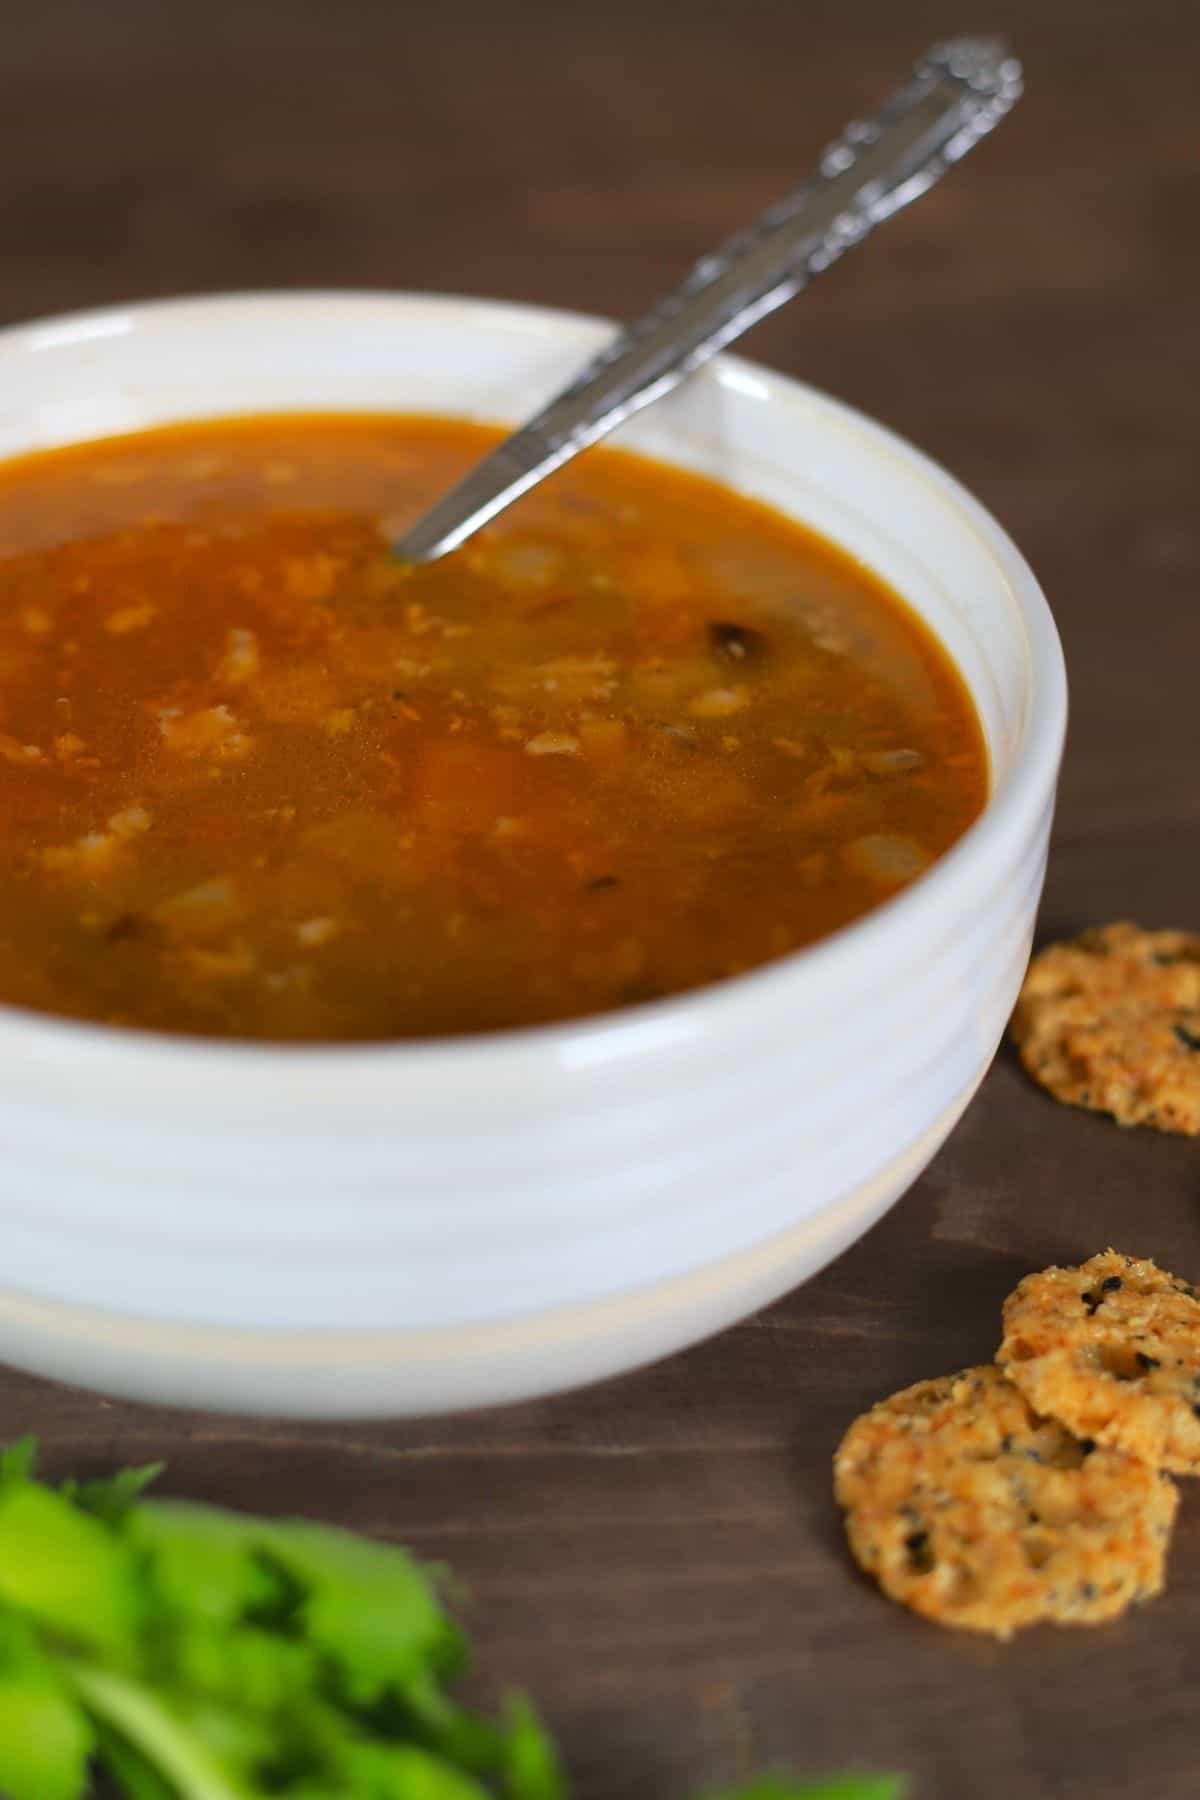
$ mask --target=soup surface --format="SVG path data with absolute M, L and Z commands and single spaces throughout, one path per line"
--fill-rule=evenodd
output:
M 986 755 L 972 704 L 948 659 L 912 614 L 864 568 L 783 517 L 698 478 L 611 449 L 589 453 L 444 562 L 406 571 L 389 559 L 387 540 L 497 439 L 492 429 L 391 415 L 290 415 L 170 428 L 14 460 L 0 467 L 0 1001 L 93 1020 L 180 1032 L 269 1039 L 382 1039 L 472 1032 L 584 1015 L 683 990 L 754 966 L 833 931 L 901 888 L 964 831 L 986 799 Z

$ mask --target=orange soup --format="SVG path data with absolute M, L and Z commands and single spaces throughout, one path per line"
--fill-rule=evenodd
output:
M 112 1024 L 255 1040 L 381 1040 L 476 1032 L 594 1014 L 725 978 L 825 936 L 893 895 L 957 839 L 984 805 L 988 769 L 979 724 L 959 676 L 921 622 L 865 568 L 784 517 L 705 480 L 611 449 L 591 451 L 446 560 L 413 570 L 395 564 L 388 540 L 498 439 L 496 431 L 449 421 L 374 415 L 289 415 L 187 425 L 26 457 L 0 466 L 0 1002 Z

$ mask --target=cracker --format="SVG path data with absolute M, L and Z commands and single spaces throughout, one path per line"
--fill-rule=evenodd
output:
M 1179 1494 L 1170 1478 L 1122 1452 L 1082 1443 L 1057 1423 L 1037 1416 L 999 1369 L 989 1365 L 917 1384 L 880 1403 L 852 1424 L 835 1457 L 835 1487 L 854 1557 L 891 1598 L 940 1623 L 1006 1638 L 1019 1628 L 1043 1621 L 1084 1625 L 1100 1623 L 1159 1592 Z
M 1059 1420 L 1072 1431 L 1180 1474 L 1200 1474 L 1200 1300 L 1194 1287 L 1155 1265 L 1108 1250 L 1077 1267 L 1049 1269 L 1025 1278 L 1003 1306 L 1003 1341 L 996 1359 L 1035 1409 Z
M 1126 921 L 1091 930 L 1071 942 L 1052 945 L 1033 958 L 1010 1027 L 1022 1061 L 1035 1080 L 1064 1102 L 1107 1113 L 1123 1125 L 1146 1124 L 1168 1131 L 1200 1135 L 1200 936 L 1176 930 L 1145 931 Z

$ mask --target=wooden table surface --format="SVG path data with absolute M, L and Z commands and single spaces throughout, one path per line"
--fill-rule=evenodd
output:
M 827 1272 L 761 1316 L 668 1363 L 580 1395 L 442 1422 L 302 1427 L 175 1414 L 106 1402 L 10 1372 L 0 1379 L 0 1436 L 37 1429 L 52 1470 L 166 1457 L 173 1490 L 253 1509 L 296 1509 L 397 1538 L 453 1564 L 471 1586 L 483 1690 L 521 1683 L 538 1695 L 571 1760 L 580 1800 L 675 1800 L 768 1763 L 818 1771 L 851 1764 L 912 1771 L 919 1800 L 1179 1800 L 1200 1790 L 1195 1674 L 1200 1638 L 1200 1496 L 1186 1495 L 1166 1596 L 1117 1627 L 1036 1633 L 1007 1648 L 934 1630 L 884 1602 L 849 1566 L 830 1496 L 829 1454 L 849 1417 L 895 1386 L 989 1356 L 999 1301 L 1023 1271 L 1115 1243 L 1200 1277 L 1200 1156 L 1194 1141 L 1117 1128 L 1044 1100 L 1003 1052 L 967 1116 L 925 1177 L 876 1230 Z M 0 311 L 11 319 L 141 295 L 275 285 L 369 285 L 479 292 L 626 315 L 669 283 L 691 257 L 790 184 L 849 113 L 874 100 L 957 14 L 940 3 L 614 0 L 587 9 L 568 0 L 448 0 L 421 8 L 398 0 L 69 0 L 39 9 L 4 0 L 0 98 Z M 1198 7 L 1177 0 L 999 0 L 969 17 L 1007 30 L 1027 61 L 1029 94 L 1013 120 L 952 179 L 753 339 L 753 353 L 867 408 L 955 470 L 1007 524 L 1041 576 L 1065 636 L 1074 716 L 1043 918 L 1047 935 L 1118 916 L 1200 927 L 1200 609 Z

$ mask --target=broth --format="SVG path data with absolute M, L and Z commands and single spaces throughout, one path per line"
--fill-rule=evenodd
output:
M 0 1000 L 52 1013 L 165 1031 L 280 1040 L 393 1039 L 475 1032 L 589 1015 L 728 977 L 832 933 L 911 881 L 966 830 L 987 798 L 987 761 L 979 724 L 961 679 L 928 630 L 872 573 L 799 525 L 709 481 L 612 449 L 590 451 L 449 558 L 413 571 L 395 565 L 386 548 L 394 534 L 500 437 L 489 427 L 403 416 L 296 414 L 172 427 L 16 459 L 0 467 Z

